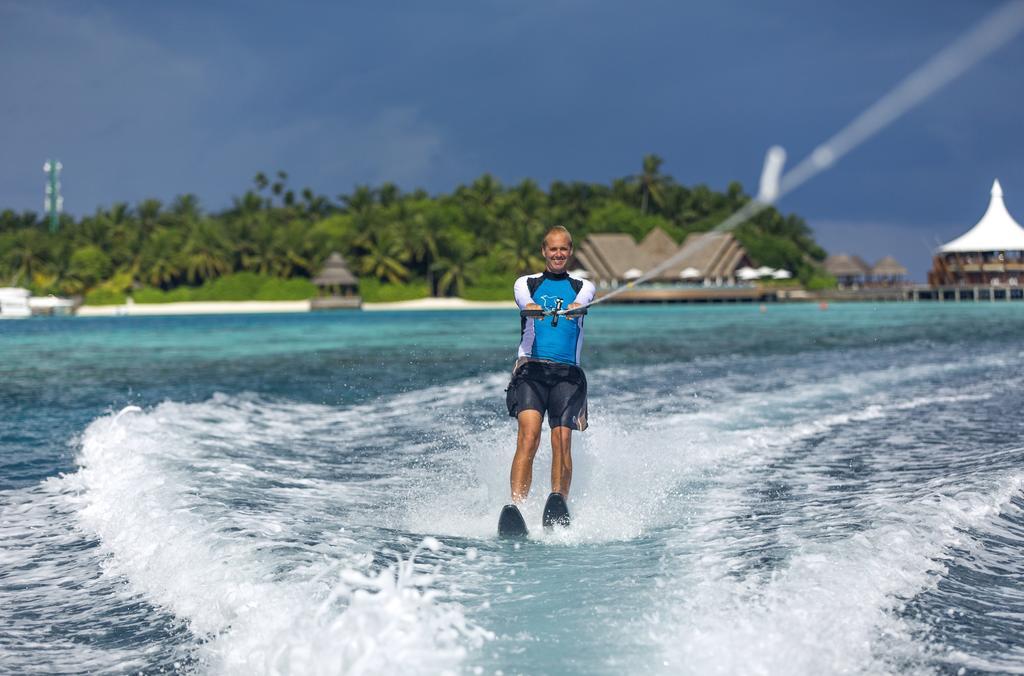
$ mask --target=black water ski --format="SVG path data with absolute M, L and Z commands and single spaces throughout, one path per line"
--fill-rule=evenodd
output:
M 564 497 L 558 493 L 551 493 L 548 498 L 543 511 L 543 527 L 546 529 L 551 529 L 555 526 L 568 527 L 570 524 L 570 515 Z
M 499 518 L 498 527 L 498 535 L 502 538 L 525 538 L 528 534 L 528 530 L 524 519 L 518 508 L 514 504 L 510 504 L 503 507 Z

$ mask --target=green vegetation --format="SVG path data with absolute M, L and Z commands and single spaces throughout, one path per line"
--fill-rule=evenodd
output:
M 564 223 L 578 241 L 595 232 L 623 232 L 639 238 L 659 226 L 679 242 L 689 233 L 707 231 L 750 199 L 735 181 L 722 194 L 702 185 L 687 188 L 661 172 L 662 159 L 650 154 L 644 158 L 641 173 L 606 184 L 554 181 L 546 191 L 529 178 L 507 188 L 488 173 L 448 194 L 432 196 L 421 190 L 405 193 L 389 182 L 375 188 L 360 186 L 333 201 L 306 188 L 297 193 L 288 187 L 286 174 L 278 172 L 273 179 L 257 173 L 253 187 L 221 213 L 204 213 L 193 195 L 181 195 L 168 207 L 151 198 L 132 207 L 122 202 L 78 219 L 62 216 L 59 233 L 50 235 L 45 220 L 33 213 L 0 212 L 0 283 L 28 286 L 36 293 L 82 294 L 88 303 L 121 303 L 130 294 L 138 303 L 192 300 L 297 299 L 316 295 L 310 282 L 332 250 L 340 251 L 361 280 L 360 291 L 367 302 L 456 295 L 471 299 L 506 299 L 515 276 L 542 268 L 538 242 L 547 226 Z M 791 269 L 802 283 L 826 284 L 818 264 L 825 256 L 802 219 L 769 208 L 734 231 L 757 264 Z
M 316 288 L 308 279 L 299 277 L 286 279 L 249 272 L 241 272 L 226 275 L 209 280 L 199 287 L 181 286 L 167 290 L 146 286 L 131 293 L 135 301 L 141 303 L 158 303 L 192 301 L 292 300 L 301 300 L 310 298 L 316 294 Z M 105 304 L 93 300 L 91 294 L 85 297 L 88 304 Z
M 360 294 L 365 302 L 393 302 L 425 298 L 430 296 L 429 290 L 425 282 L 415 282 L 406 284 L 400 283 L 384 283 L 377 279 L 371 277 L 360 280 Z

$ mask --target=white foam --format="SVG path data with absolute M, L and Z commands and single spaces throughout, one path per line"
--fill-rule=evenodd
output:
M 842 375 L 823 383 L 812 369 L 790 372 L 788 382 L 768 391 L 751 391 L 742 376 L 731 374 L 700 383 L 702 388 L 722 392 L 717 400 L 693 400 L 688 383 L 654 393 L 637 392 L 630 380 L 607 400 L 594 396 L 590 410 L 599 412 L 591 429 L 573 437 L 574 475 L 570 497 L 574 528 L 553 533 L 531 528 L 531 537 L 568 544 L 629 540 L 653 529 L 687 520 L 694 507 L 685 497 L 685 487 L 705 480 L 709 471 L 743 457 L 761 458 L 765 451 L 778 452 L 801 440 L 852 423 L 878 419 L 900 411 L 936 404 L 989 398 L 990 394 L 944 392 L 894 401 L 889 392 L 893 384 L 923 379 L 966 366 L 937 363 Z M 510 419 L 506 424 L 494 423 L 476 429 L 455 422 L 456 428 L 447 432 L 448 448 L 438 449 L 427 472 L 404 489 L 402 503 L 407 506 L 396 518 L 396 525 L 413 531 L 479 538 L 494 537 L 496 511 L 509 497 L 509 470 L 515 444 L 515 423 Z M 545 427 L 535 463 L 533 489 L 522 510 L 528 523 L 539 523 L 548 488 L 550 470 L 549 433 Z M 654 372 L 666 380 L 666 365 L 612 373 L 620 382 L 631 378 L 646 386 Z M 842 397 L 849 412 L 820 414 L 821 402 L 827 397 Z M 608 379 L 609 374 L 599 371 L 592 380 Z M 860 409 L 849 403 L 860 401 Z
M 329 549 L 306 563 L 300 574 L 284 577 L 274 570 L 282 561 L 268 555 L 275 535 L 291 525 L 286 506 L 257 516 L 268 537 L 240 529 L 233 512 L 203 496 L 207 471 L 238 488 L 242 479 L 258 478 L 260 471 L 242 462 L 218 463 L 209 450 L 223 434 L 233 437 L 236 451 L 263 433 L 244 425 L 245 407 L 224 399 L 203 405 L 164 404 L 149 412 L 104 417 L 91 424 L 83 436 L 79 472 L 68 478 L 78 492 L 73 499 L 82 525 L 100 538 L 107 574 L 123 579 L 150 602 L 182 619 L 203 643 L 199 653 L 210 670 L 234 673 L 379 673 L 394 670 L 435 673 L 456 669 L 468 647 L 488 638 L 486 633 L 468 624 L 458 603 L 439 599 L 439 574 L 415 575 L 411 558 L 378 575 L 364 577 L 362 590 L 352 585 L 351 553 Z M 222 419 L 238 416 L 233 426 Z M 355 543 L 340 538 L 341 546 Z
M 949 548 L 960 543 L 960 530 L 992 518 L 1021 486 L 1024 475 L 1006 476 L 988 493 L 937 493 L 924 499 L 885 507 L 877 524 L 854 536 L 831 543 L 795 542 L 796 553 L 785 566 L 766 577 L 760 573 L 736 574 L 735 560 L 711 543 L 719 538 L 695 530 L 693 546 L 696 559 L 691 575 L 672 581 L 672 631 L 662 634 L 666 669 L 678 673 L 742 673 L 775 674 L 869 673 L 932 671 L 925 664 L 930 647 L 914 641 L 915 626 L 898 616 L 905 601 L 935 585 L 944 571 L 943 561 Z
M 905 601 L 936 585 L 949 549 L 961 543 L 960 530 L 990 520 L 1020 488 L 1024 475 L 1014 474 L 981 480 L 973 491 L 964 491 L 962 485 L 940 482 L 911 491 L 880 484 L 860 489 L 856 500 L 865 525 L 856 535 L 830 522 L 826 503 L 835 497 L 825 491 L 841 481 L 814 476 L 828 470 L 811 459 L 794 463 L 787 481 L 806 492 L 792 509 L 805 511 L 804 518 L 785 514 L 773 523 L 747 528 L 741 524 L 758 521 L 747 496 L 776 476 L 771 468 L 798 440 L 827 435 L 832 430 L 942 404 L 987 400 L 991 392 L 962 391 L 898 397 L 876 390 L 893 374 L 873 373 L 860 376 L 861 386 L 848 382 L 838 384 L 863 400 L 860 409 L 808 418 L 796 424 L 761 427 L 747 437 L 753 453 L 734 455 L 735 464 L 720 467 L 711 488 L 702 495 L 702 512 L 675 538 L 674 555 L 668 558 L 656 634 L 662 645 L 663 665 L 668 673 L 719 673 L 784 674 L 932 672 L 926 661 L 933 647 L 917 640 L 921 629 L 898 615 Z M 784 561 L 768 567 L 749 564 L 757 550 L 769 546 L 786 551 Z M 800 397 L 822 395 L 820 387 L 799 388 Z M 801 401 L 788 401 L 786 419 L 801 408 Z M 922 376 L 931 369 L 912 367 Z
M 147 616 L 138 599 L 123 593 L 123 586 L 103 579 L 99 567 L 101 556 L 74 527 L 74 517 L 66 502 L 66 488 L 60 479 L 50 479 L 30 488 L 0 492 L 0 570 L 4 571 L 0 588 L 0 624 L 4 629 L 4 640 L 0 642 L 0 670 L 9 673 L 100 673 L 114 670 L 137 671 L 145 669 L 149 663 L 138 651 L 126 647 L 90 645 L 83 637 L 97 634 L 97 617 L 115 615 L 123 620 L 155 625 L 155 618 Z M 156 646 L 150 652 L 173 653 L 173 649 Z
M 508 376 L 497 374 L 389 397 L 345 409 L 220 395 L 200 404 L 165 403 L 151 410 L 104 417 L 92 424 L 83 436 L 80 472 L 68 478 L 81 524 L 101 539 L 107 574 L 185 622 L 203 643 L 194 647 L 207 669 L 231 673 L 373 673 L 416 670 L 434 673 L 460 670 L 490 634 L 470 620 L 474 611 L 442 569 L 415 566 L 407 555 L 378 574 L 365 557 L 380 542 L 380 525 L 423 535 L 493 538 L 497 509 L 506 499 L 515 421 L 480 424 L 482 403 L 497 398 Z M 987 392 L 907 393 L 907 384 L 971 366 L 945 363 L 882 369 L 824 380 L 812 367 L 789 370 L 774 388 L 751 392 L 747 377 L 728 372 L 700 380 L 701 395 L 695 396 L 690 366 L 669 365 L 623 372 L 622 392 L 595 386 L 593 429 L 575 437 L 574 527 L 566 532 L 534 535 L 558 545 L 627 541 L 660 529 L 683 543 L 707 541 L 697 576 L 690 575 L 685 552 L 666 560 L 663 618 L 673 631 L 663 650 L 671 668 L 718 670 L 710 651 L 736 650 L 735 670 L 771 673 L 789 659 L 805 668 L 849 665 L 866 655 L 844 638 L 829 654 L 804 644 L 797 629 L 829 626 L 857 641 L 887 628 L 905 633 L 905 626 L 887 621 L 901 592 L 928 584 L 932 574 L 918 559 L 880 560 L 874 550 L 918 543 L 920 520 L 883 520 L 857 538 L 805 540 L 802 532 L 784 533 L 792 554 L 775 578 L 745 577 L 728 544 L 732 535 L 719 529 L 759 471 L 799 441 L 930 404 L 983 399 Z M 524 510 L 530 523 L 539 523 L 549 468 L 547 449 L 538 454 L 533 495 Z M 354 473 L 367 461 L 366 478 L 334 479 L 322 475 L 342 455 Z M 821 592 L 825 608 L 845 612 L 843 624 L 827 624 L 805 596 Z M 474 573 L 442 548 L 440 558 L 464 576 Z M 669 386 L 643 392 L 655 372 Z M 273 452 L 285 443 L 297 451 L 280 458 Z M 736 642 L 730 638 L 732 617 L 739 617 Z M 644 617 L 639 632 L 652 633 L 650 617 Z M 794 631 L 772 629 L 777 618 Z M 900 399 L 889 392 L 903 385 Z

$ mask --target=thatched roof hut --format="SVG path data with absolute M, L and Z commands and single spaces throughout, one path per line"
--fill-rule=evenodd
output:
M 662 261 L 675 254 L 679 249 L 679 245 L 663 230 L 659 227 L 655 227 L 644 238 L 637 247 L 641 251 L 657 262 Z
M 871 269 L 870 274 L 874 277 L 883 277 L 888 278 L 901 277 L 906 275 L 908 270 L 895 259 L 891 256 L 886 256 L 875 264 Z
M 311 280 L 319 289 L 319 297 L 312 301 L 312 309 L 352 309 L 361 307 L 361 299 L 358 293 L 358 279 L 349 269 L 346 262 L 340 253 L 335 251 L 330 254 L 319 274 Z
M 690 233 L 684 242 L 680 252 L 681 257 L 667 273 L 676 279 L 688 268 L 698 269 L 705 280 L 734 278 L 738 269 L 751 263 L 746 251 L 730 232 L 708 232 L 706 233 Z
M 639 256 L 636 243 L 630 235 L 615 233 L 589 235 L 575 252 L 578 263 L 595 278 L 601 280 L 621 280 L 625 278 L 625 273 L 631 269 L 637 267 Z
M 678 282 L 682 279 L 693 280 L 722 280 L 735 278 L 735 270 L 750 263 L 745 250 L 730 233 L 692 233 L 680 247 L 663 229 L 654 227 L 638 245 L 630 235 L 618 233 L 595 234 L 588 236 L 574 253 L 578 263 L 596 280 L 610 282 L 623 281 L 638 277 L 636 270 L 646 273 L 677 254 L 682 257 L 655 277 L 655 281 Z
M 358 280 L 350 271 L 345 260 L 339 252 L 335 251 L 330 254 L 321 271 L 312 281 L 316 285 L 321 288 L 330 287 L 335 287 L 358 286 Z
M 829 255 L 824 262 L 824 268 L 830 274 L 838 278 L 842 278 L 863 277 L 870 274 L 871 269 L 860 257 L 846 254 Z

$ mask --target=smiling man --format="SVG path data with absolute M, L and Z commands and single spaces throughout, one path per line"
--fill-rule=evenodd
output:
M 506 397 L 509 415 L 518 419 L 518 440 L 510 478 L 512 504 L 506 506 L 499 521 L 499 533 L 508 535 L 525 534 L 525 525 L 516 505 L 526 500 L 532 483 L 533 461 L 539 446 L 542 422 L 546 413 L 551 431 L 552 464 L 551 469 L 551 492 L 544 513 L 544 526 L 568 525 L 569 517 L 566 504 L 572 476 L 571 441 L 572 431 L 587 429 L 587 381 L 579 365 L 583 339 L 583 315 L 553 314 L 559 310 L 571 310 L 584 307 L 594 299 L 594 283 L 570 276 L 566 270 L 573 248 L 571 235 L 565 227 L 555 226 L 546 233 L 540 248 L 547 267 L 541 273 L 520 277 L 514 284 L 515 299 L 520 309 L 538 313 L 522 318 L 518 356 Z

